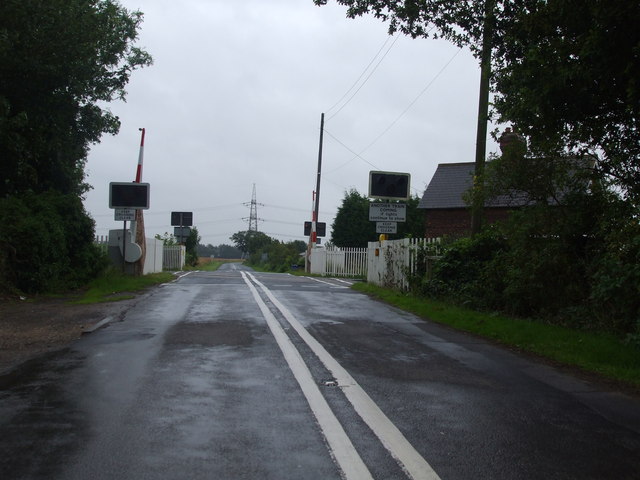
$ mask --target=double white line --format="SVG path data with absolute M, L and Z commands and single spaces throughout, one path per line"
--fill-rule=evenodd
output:
M 347 387 L 342 390 L 354 409 L 374 433 L 407 475 L 412 480 L 436 480 L 440 478 L 431 467 L 353 378 L 300 323 L 282 303 L 260 282 L 252 274 L 242 271 L 242 275 L 262 313 L 287 362 L 302 390 L 322 430 L 332 454 L 347 480 L 374 479 L 321 393 L 302 357 L 275 317 L 260 296 L 253 283 L 257 284 L 264 293 L 337 381 L 340 386 Z

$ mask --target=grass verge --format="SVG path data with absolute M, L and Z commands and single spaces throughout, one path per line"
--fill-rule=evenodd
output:
M 222 264 L 229 263 L 241 263 L 245 260 L 237 259 L 220 259 L 200 258 L 197 266 L 192 268 L 193 270 L 210 271 L 216 271 Z
M 605 378 L 626 384 L 636 389 L 640 389 L 640 349 L 631 345 L 626 345 L 613 335 L 576 330 L 527 320 L 509 318 L 504 316 L 478 312 L 391 290 L 364 283 L 356 283 L 352 288 L 382 300 L 401 309 L 438 323 L 448 325 L 457 329 L 479 335 L 509 346 L 544 357 L 553 361 L 599 375 Z
M 133 298 L 135 293 L 151 286 L 171 281 L 176 277 L 170 272 L 165 272 L 150 274 L 142 276 L 135 276 L 127 275 L 115 270 L 109 270 L 106 273 L 90 282 L 87 289 L 81 297 L 71 302 L 75 304 L 87 304 L 122 300 Z

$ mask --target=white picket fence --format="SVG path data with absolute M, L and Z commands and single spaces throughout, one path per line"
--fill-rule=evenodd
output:
M 310 272 L 315 274 L 336 276 L 353 277 L 363 277 L 366 275 L 367 261 L 367 248 L 346 248 L 330 247 L 328 248 L 312 248 L 310 260 L 311 266 Z
M 407 239 L 378 242 L 370 242 L 367 248 L 314 248 L 311 253 L 311 273 L 330 276 L 357 277 L 366 278 L 369 283 L 406 290 L 409 286 L 409 278 L 417 272 L 424 272 L 428 270 L 433 262 L 440 254 L 440 239 L 435 238 Z
M 379 242 L 369 242 L 367 258 L 367 282 L 382 286 L 391 287 L 406 291 L 409 287 L 409 278 L 417 272 L 424 273 L 428 271 L 433 263 L 441 254 L 440 238 L 424 238 L 420 239 L 406 238 L 404 239 Z
M 186 256 L 186 247 L 182 245 L 177 245 L 173 246 L 164 246 L 163 253 L 163 266 L 164 270 L 180 271 L 184 268 Z

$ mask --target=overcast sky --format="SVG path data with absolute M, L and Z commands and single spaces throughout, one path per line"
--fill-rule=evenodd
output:
M 171 211 L 191 211 L 204 245 L 231 244 L 230 235 L 247 229 L 253 187 L 255 183 L 259 231 L 284 241 L 303 240 L 303 223 L 311 219 L 312 195 L 315 190 L 321 113 L 326 112 L 319 221 L 327 222 L 328 232 L 346 191 L 353 188 L 366 195 L 370 170 L 379 170 L 411 173 L 412 192 L 421 196 L 438 164 L 474 161 L 479 65 L 467 49 L 459 49 L 444 41 L 387 36 L 387 25 L 371 17 L 346 19 L 345 8 L 334 3 L 317 8 L 311 0 L 121 0 L 126 9 L 143 11 L 145 17 L 137 45 L 146 49 L 154 57 L 154 65 L 134 72 L 127 89 L 127 102 L 112 102 L 108 108 L 122 120 L 118 136 L 105 136 L 90 152 L 87 165 L 88 181 L 94 188 L 86 196 L 85 206 L 97 223 L 97 235 L 107 235 L 109 230 L 123 228 L 108 205 L 109 182 L 134 181 L 140 141 L 139 127 L 146 128 L 143 181 L 150 183 L 150 209 L 144 212 L 147 237 L 174 231 L 170 224 Z M 488 154 L 499 147 L 490 139 Z

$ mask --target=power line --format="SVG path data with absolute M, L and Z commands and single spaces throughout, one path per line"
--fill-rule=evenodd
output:
M 328 121 L 333 118 L 345 108 L 363 87 L 368 81 L 373 74 L 395 44 L 399 37 L 400 36 L 396 36 L 393 41 L 384 54 L 377 63 L 371 71 L 360 85 L 355 91 L 341 107 L 326 120 Z M 333 109 L 336 105 L 340 103 L 345 96 L 351 91 L 362 77 L 376 57 L 377 57 L 384 46 L 388 41 L 390 37 L 388 37 L 383 45 L 383 46 L 358 78 L 354 84 L 333 107 L 329 110 Z
M 338 167 L 326 173 L 332 173 L 342 168 L 357 158 L 359 158 L 375 168 L 378 168 L 361 155 L 370 148 L 392 128 L 411 108 L 433 84 L 452 62 L 462 49 L 458 49 L 454 54 L 428 83 L 400 114 L 378 135 L 363 149 L 358 153 L 357 153 L 346 145 L 336 137 L 325 129 L 325 132 L 341 145 L 355 155 L 352 158 Z
M 384 42 L 380 48 L 376 53 L 368 64 L 352 85 L 349 88 L 336 103 L 333 104 L 330 108 L 326 109 L 326 113 L 330 112 L 342 102 L 349 93 L 353 90 L 382 51 L 388 43 L 391 37 L 392 36 L 387 36 Z

